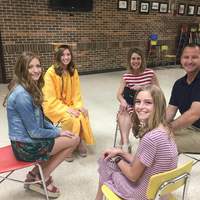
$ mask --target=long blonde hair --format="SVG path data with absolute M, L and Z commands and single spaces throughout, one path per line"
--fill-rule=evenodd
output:
M 156 128 L 161 124 L 168 129 L 170 134 L 172 133 L 170 128 L 167 122 L 166 117 L 166 100 L 164 95 L 162 91 L 158 86 L 154 85 L 149 85 L 151 86 L 145 86 L 138 90 L 135 96 L 135 100 L 136 99 L 138 94 L 142 91 L 148 91 L 150 94 L 153 100 L 154 108 L 153 112 L 152 112 L 148 121 L 144 126 L 142 126 L 136 114 L 135 112 L 132 117 L 133 125 L 133 132 L 135 136 L 140 138 L 142 137 L 148 132 Z
M 15 66 L 14 72 L 14 76 L 8 86 L 9 92 L 4 101 L 4 106 L 6 103 L 7 98 L 12 91 L 15 87 L 15 86 L 19 84 L 23 86 L 30 94 L 33 98 L 34 105 L 41 106 L 43 99 L 42 88 L 44 85 L 43 73 L 42 74 L 37 82 L 34 81 L 29 74 L 29 70 L 28 72 L 30 62 L 35 58 L 36 58 L 40 61 L 38 57 L 34 53 L 30 52 L 23 52 L 18 59 Z M 43 72 L 44 72 L 43 68 L 42 67 Z

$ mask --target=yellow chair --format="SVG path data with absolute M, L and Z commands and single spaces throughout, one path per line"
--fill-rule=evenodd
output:
M 101 188 L 104 195 L 104 199 L 107 200 L 105 199 L 110 200 L 123 200 L 121 198 L 117 196 L 114 192 L 113 193 L 111 189 L 110 191 L 110 188 L 108 186 L 104 185 L 102 185 L 102 188 Z
M 150 179 L 148 186 L 146 195 L 148 200 L 159 200 L 161 196 L 166 195 L 168 195 L 168 200 L 176 200 L 175 196 L 174 196 L 170 193 L 172 192 L 183 186 L 182 200 L 186 200 L 187 196 L 187 190 L 191 171 L 193 162 L 191 161 L 189 162 L 176 168 L 176 169 L 161 173 L 152 176 Z M 104 195 L 104 197 L 108 200 L 123 200 L 115 194 L 110 190 L 108 186 L 104 185 L 102 187 L 102 191 Z
M 161 45 L 160 49 L 161 53 L 162 57 L 161 55 L 163 61 L 165 61 L 167 63 L 171 63 L 176 64 L 176 55 L 174 54 L 169 54 L 169 46 L 167 45 Z

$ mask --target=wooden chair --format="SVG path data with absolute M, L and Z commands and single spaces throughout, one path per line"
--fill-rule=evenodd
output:
M 183 200 L 187 200 L 187 191 L 189 183 L 190 174 L 192 167 L 192 161 L 188 162 L 175 169 L 165 172 L 153 175 L 150 179 L 147 190 L 146 195 L 148 200 L 159 200 L 161 196 L 166 195 L 168 195 L 168 199 L 171 200 L 176 200 L 175 196 L 171 194 L 173 193 L 172 192 L 183 186 L 182 199 Z M 111 191 L 109 187 L 105 185 L 102 186 L 102 191 L 106 200 L 122 200 L 121 198 Z

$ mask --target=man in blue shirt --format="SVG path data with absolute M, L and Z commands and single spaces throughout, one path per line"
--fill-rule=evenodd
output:
M 186 73 L 186 75 L 176 81 L 173 87 L 172 91 L 171 96 L 167 110 L 167 119 L 170 123 L 175 134 L 175 138 L 179 153 L 187 152 L 194 153 L 200 153 L 200 46 L 193 44 L 189 44 L 183 49 L 181 57 L 181 64 Z M 178 109 L 181 115 L 175 118 Z

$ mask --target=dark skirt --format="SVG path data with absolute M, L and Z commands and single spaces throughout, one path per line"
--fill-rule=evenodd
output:
M 15 156 L 17 160 L 28 161 L 28 162 L 39 161 L 45 161 L 49 160 L 50 154 L 51 150 L 52 151 L 54 144 L 54 138 L 49 138 L 51 139 L 46 139 L 40 142 L 36 143 L 27 143 L 16 141 L 11 141 L 12 148 Z

